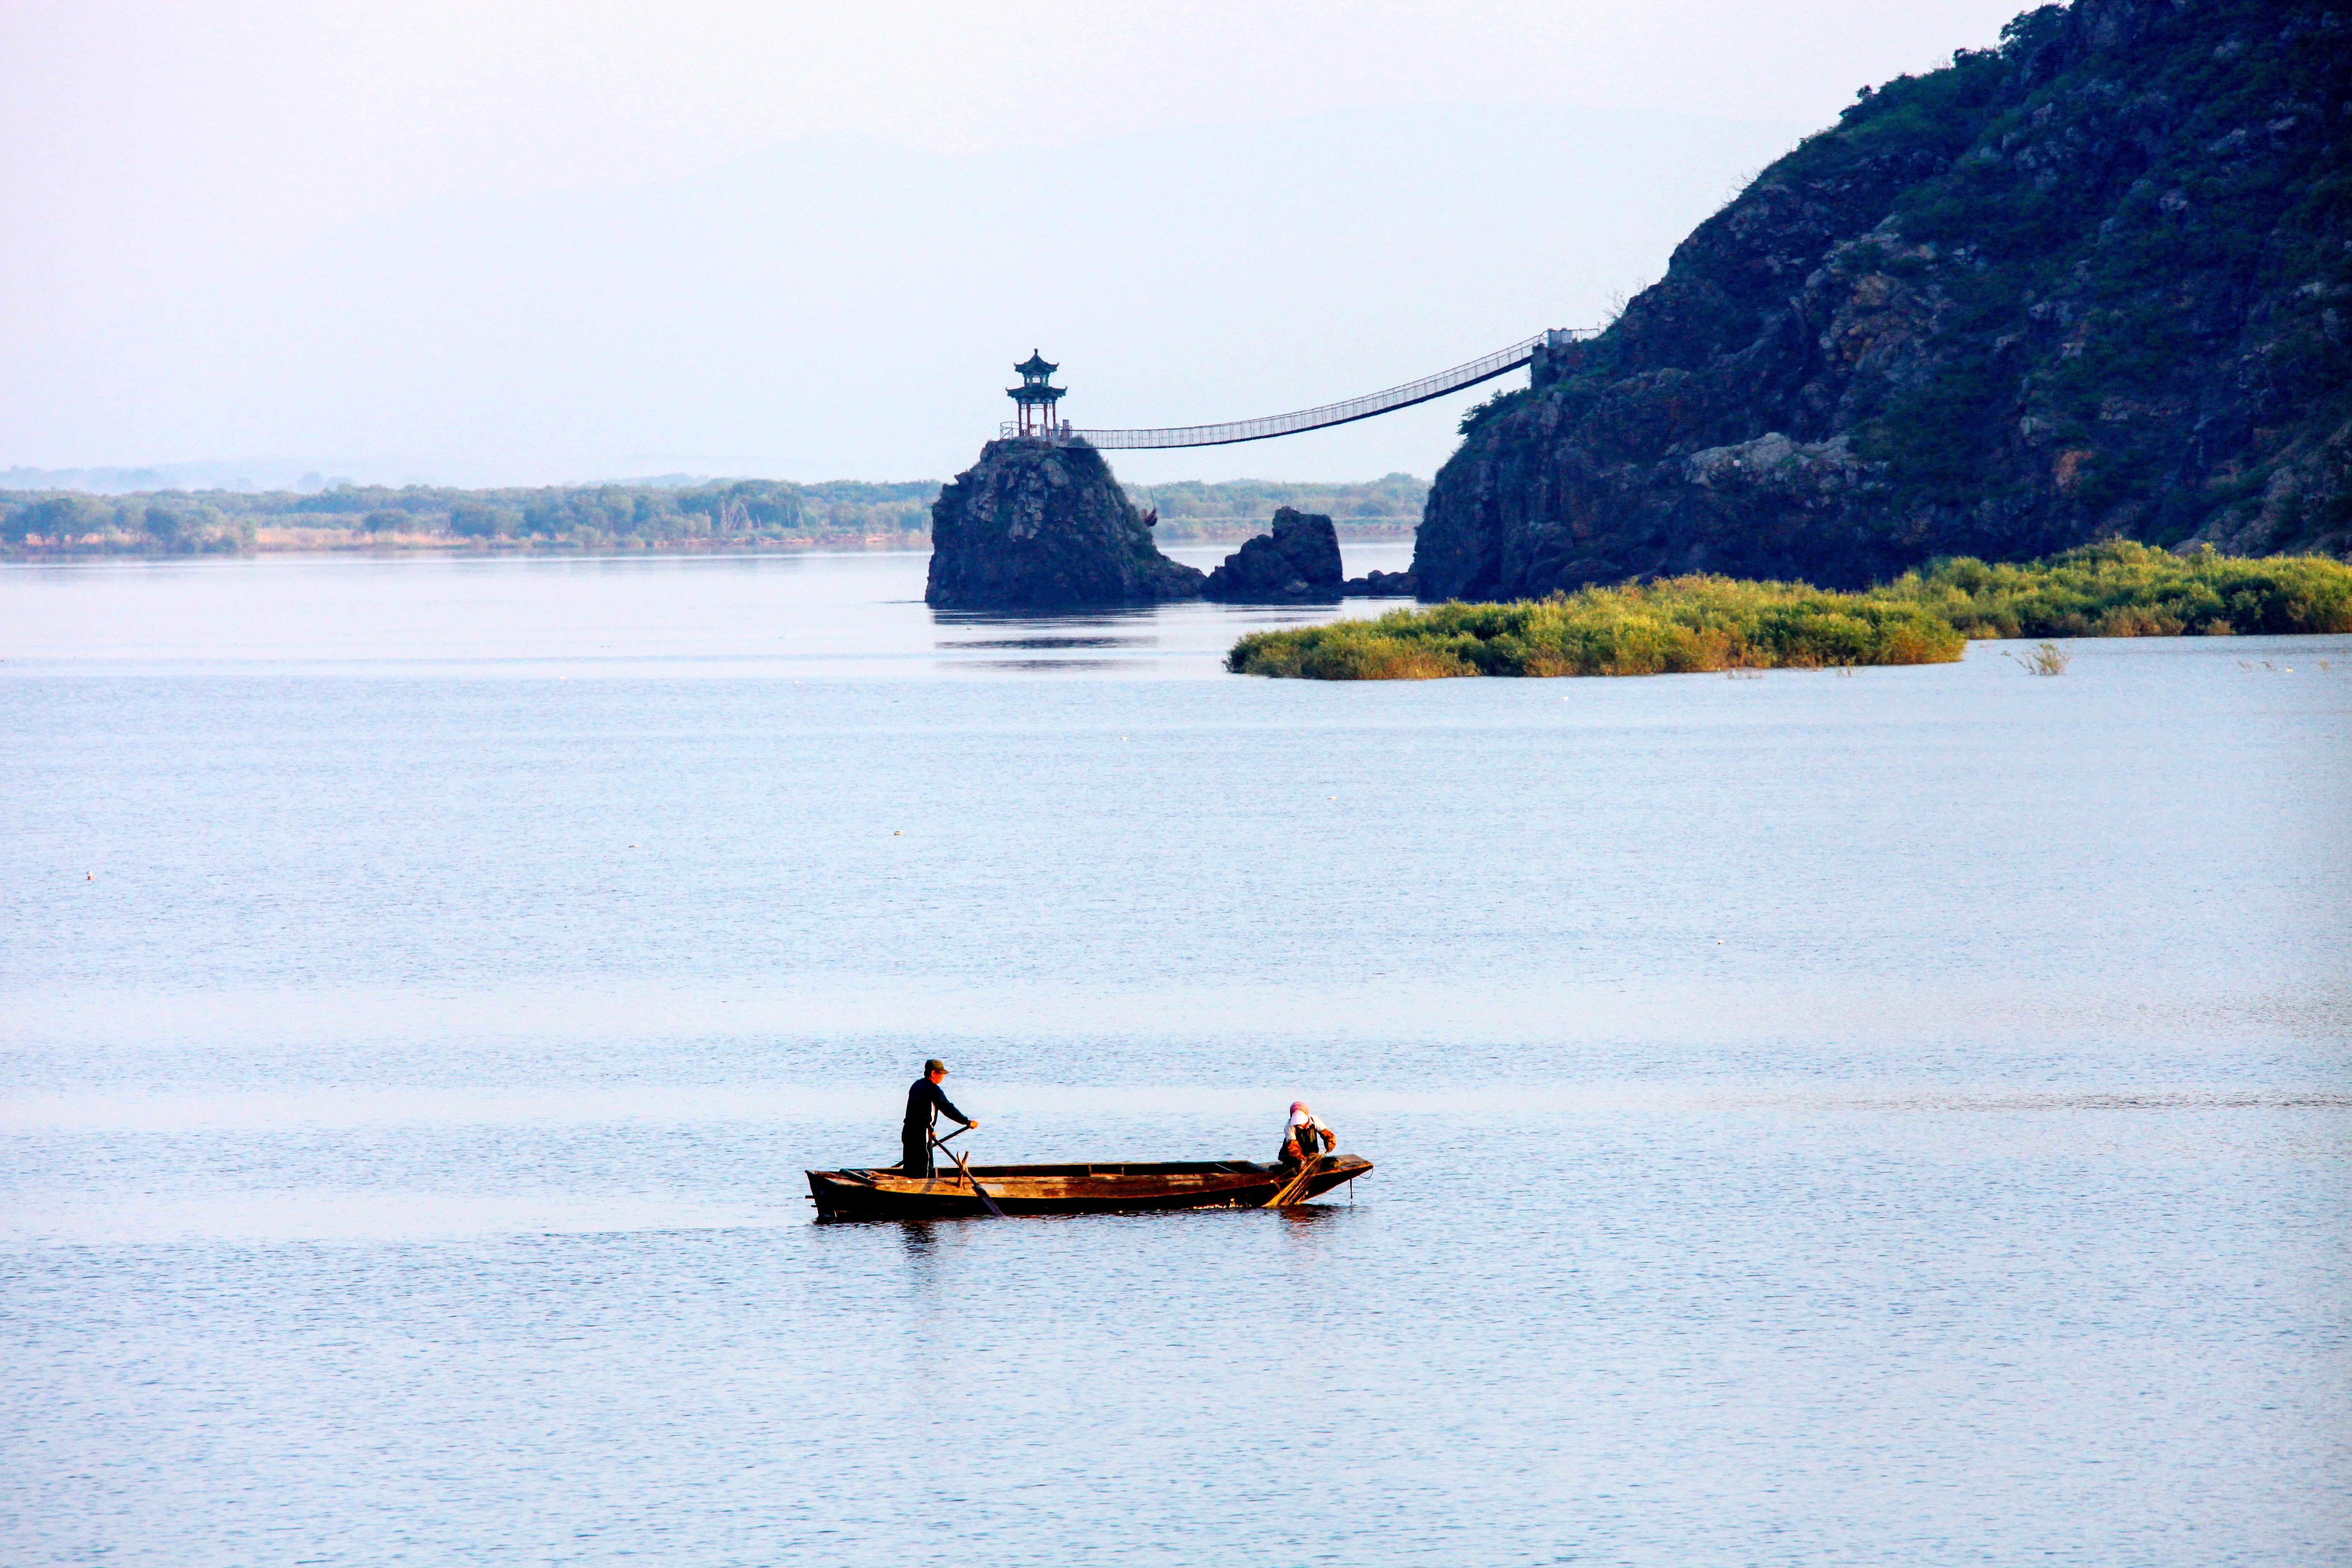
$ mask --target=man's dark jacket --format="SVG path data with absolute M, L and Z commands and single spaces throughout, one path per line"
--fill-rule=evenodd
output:
M 919 1132 L 927 1134 L 933 1123 L 934 1111 L 943 1114 L 959 1124 L 969 1125 L 971 1119 L 960 1111 L 946 1097 L 939 1085 L 925 1075 L 915 1080 L 909 1089 L 902 1134 L 909 1138 Z
M 942 1113 L 959 1124 L 969 1125 L 971 1120 L 958 1110 L 927 1074 L 916 1079 L 909 1089 L 902 1134 L 901 1171 L 909 1177 L 929 1178 L 935 1170 L 930 1143 L 933 1113 Z

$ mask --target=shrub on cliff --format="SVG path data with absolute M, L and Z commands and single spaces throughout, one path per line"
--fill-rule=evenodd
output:
M 1325 679 L 1423 679 L 1475 675 L 1517 676 L 1632 675 L 1754 668 L 1950 662 L 1961 657 L 1966 640 L 1951 624 L 1920 606 L 1879 596 L 1827 592 L 1802 584 L 1692 576 L 1647 584 L 1594 588 L 1511 604 L 1454 604 L 1318 626 L 1253 634 L 1237 643 L 1226 661 L 1234 672 Z

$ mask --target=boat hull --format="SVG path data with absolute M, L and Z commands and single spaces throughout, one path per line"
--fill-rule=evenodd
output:
M 971 1167 L 971 1173 L 1005 1215 L 1133 1213 L 1220 1207 L 1264 1208 L 1290 1181 L 1297 1168 L 1240 1162 Z M 893 1169 L 808 1171 L 812 1196 L 823 1219 L 934 1219 L 983 1215 L 988 1209 L 961 1172 L 949 1166 L 930 1181 L 907 1179 Z M 1372 1170 L 1371 1163 L 1353 1155 L 1324 1156 L 1289 1203 L 1318 1196 Z

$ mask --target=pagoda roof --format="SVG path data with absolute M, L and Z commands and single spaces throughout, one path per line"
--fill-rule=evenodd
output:
M 1051 374 L 1058 370 L 1058 364 L 1045 362 L 1039 353 L 1034 349 L 1028 361 L 1015 366 L 1016 373 L 1025 375 L 1041 374 Z

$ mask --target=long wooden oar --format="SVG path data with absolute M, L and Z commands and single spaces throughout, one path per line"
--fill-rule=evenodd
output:
M 949 1154 L 984 1205 L 988 1213 L 996 1217 L 1007 1217 L 996 1202 L 980 1184 L 971 1172 L 967 1159 L 961 1152 L 949 1150 L 945 1142 L 934 1136 L 931 1141 L 934 1147 Z M 949 1135 L 952 1138 L 961 1134 L 961 1128 L 958 1133 Z
M 1306 1184 L 1318 1167 L 1323 1157 L 1320 1153 L 1305 1157 L 1297 1173 L 1291 1177 L 1261 1206 L 1266 1208 L 1295 1206 L 1304 1194 Z

